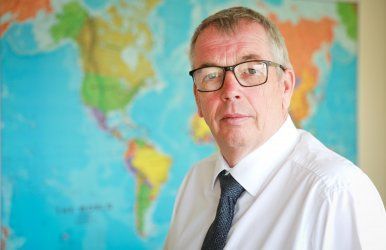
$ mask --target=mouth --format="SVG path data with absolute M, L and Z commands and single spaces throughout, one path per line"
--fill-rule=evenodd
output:
M 221 122 L 230 125 L 240 125 L 242 124 L 250 118 L 250 116 L 241 114 L 226 114 L 221 118 Z

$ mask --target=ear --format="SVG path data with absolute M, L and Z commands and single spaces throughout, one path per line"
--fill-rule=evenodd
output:
M 282 79 L 283 83 L 283 92 L 282 105 L 283 109 L 288 110 L 290 105 L 291 98 L 295 87 L 295 80 L 296 82 L 294 70 L 289 68 L 284 71 Z
M 197 108 L 197 112 L 200 118 L 201 117 L 202 119 L 203 115 L 202 113 L 201 104 L 198 96 L 198 92 L 195 85 L 193 83 L 193 90 L 196 104 Z

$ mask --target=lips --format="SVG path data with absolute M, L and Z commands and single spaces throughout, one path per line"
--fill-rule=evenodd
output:
M 242 124 L 250 118 L 250 116 L 242 114 L 234 113 L 230 114 L 226 114 L 221 118 L 221 122 L 224 123 L 231 125 L 240 125 Z

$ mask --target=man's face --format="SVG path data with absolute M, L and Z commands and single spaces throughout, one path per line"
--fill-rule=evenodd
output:
M 198 92 L 195 88 L 194 91 L 199 115 L 204 118 L 224 156 L 242 150 L 240 158 L 261 145 L 276 132 L 285 120 L 293 88 L 294 76 L 291 70 L 283 72 L 282 76 L 277 74 L 277 68 L 269 67 L 268 79 L 265 84 L 253 87 L 243 87 L 239 84 L 231 71 L 226 72 L 224 83 L 221 89 L 213 92 Z M 193 67 L 198 68 L 206 65 L 225 66 L 233 65 L 247 60 L 260 59 L 274 61 L 271 54 L 269 42 L 264 28 L 258 24 L 253 22 L 242 21 L 232 34 L 225 34 L 216 30 L 213 26 L 208 27 L 199 35 L 194 48 Z

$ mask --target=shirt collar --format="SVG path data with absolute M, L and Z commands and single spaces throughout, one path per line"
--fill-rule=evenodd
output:
M 244 187 L 247 192 L 254 196 L 258 194 L 258 192 L 269 176 L 276 168 L 281 166 L 285 160 L 293 150 L 298 140 L 298 132 L 289 115 L 288 115 L 287 119 L 277 132 L 261 146 L 250 153 L 245 157 L 236 165 L 231 169 L 223 157 L 220 152 L 219 154 L 214 169 L 212 183 L 212 187 L 214 187 L 219 173 L 223 170 L 230 172 L 235 179 Z

